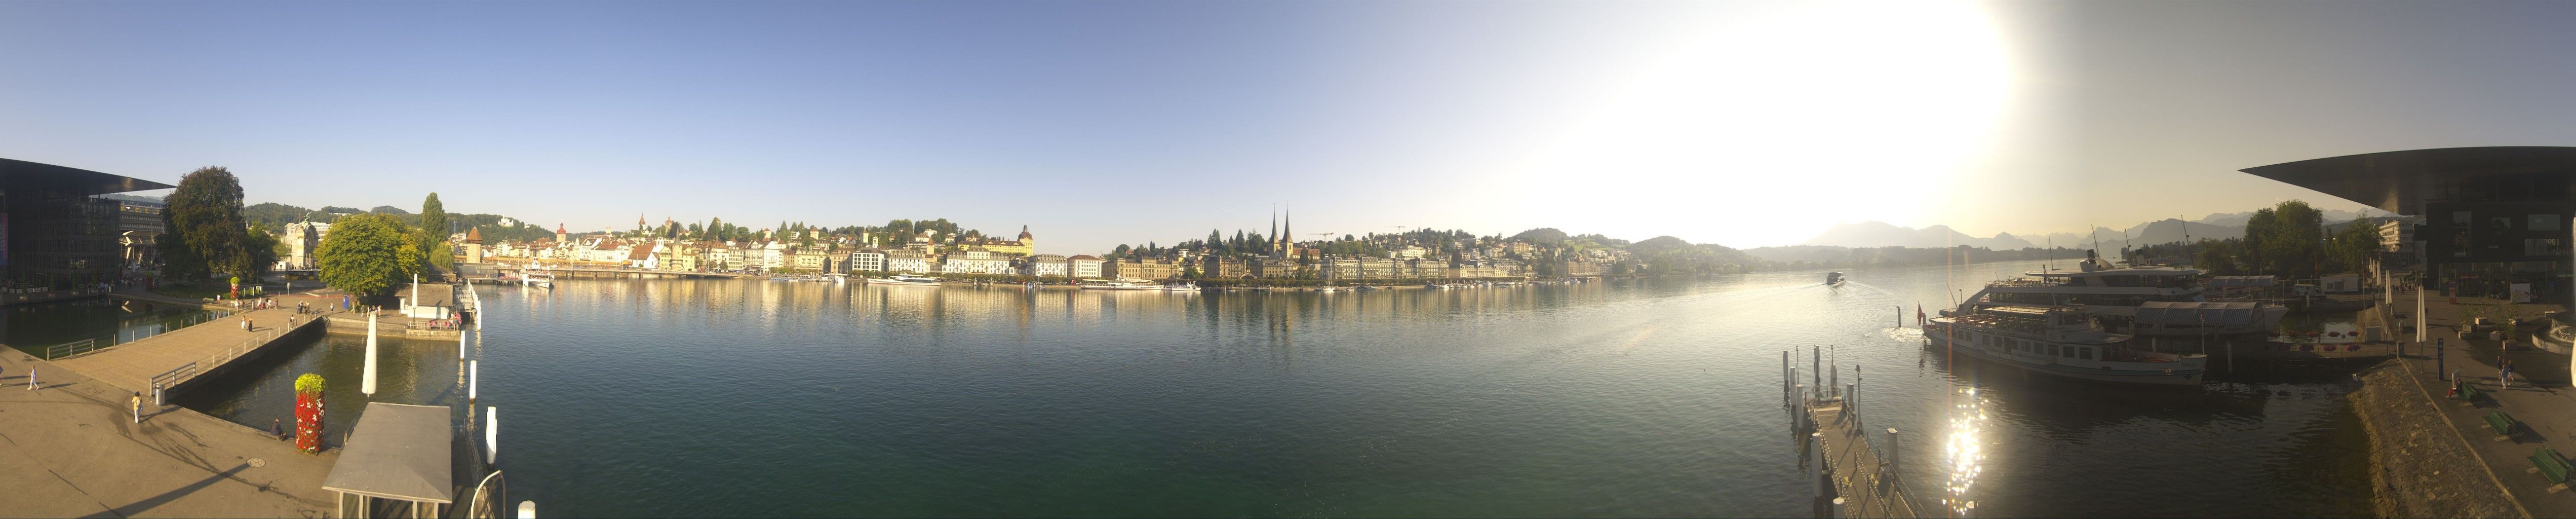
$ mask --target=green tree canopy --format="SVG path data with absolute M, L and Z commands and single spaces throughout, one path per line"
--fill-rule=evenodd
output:
M 422 270 L 424 254 L 418 247 L 416 238 L 401 221 L 390 215 L 366 214 L 346 216 L 339 219 L 318 246 L 315 254 L 321 280 L 330 287 L 352 294 L 363 296 L 380 295 Z
M 450 233 L 449 216 L 444 210 L 436 192 L 427 194 L 417 220 L 422 231 L 419 236 L 418 249 L 422 251 L 435 251 L 441 249 L 440 245 L 446 241 Z M 436 264 L 441 258 L 433 253 L 424 258 Z
M 236 177 L 223 167 L 210 166 L 195 170 L 183 177 L 172 194 L 165 198 L 167 206 L 163 214 L 167 231 L 160 244 L 165 266 L 164 275 L 174 279 L 206 279 L 215 273 L 249 273 L 266 265 L 253 265 L 250 253 L 245 247 L 247 236 L 246 222 L 242 218 L 243 192 Z

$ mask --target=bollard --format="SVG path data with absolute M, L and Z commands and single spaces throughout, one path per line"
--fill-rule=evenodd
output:
M 517 508 L 517 519 L 536 519 L 535 504 L 533 501 L 522 501 Z
M 479 360 L 468 361 L 469 385 L 469 403 L 477 399 L 479 388 Z
M 1845 510 L 1847 503 L 1847 498 L 1837 497 L 1831 501 L 1831 516 L 1836 518 L 1845 517 Z
M 153 392 L 156 406 L 166 406 L 166 391 L 162 384 L 156 383 L 153 386 Z
M 464 330 L 460 326 L 459 330 L 458 359 L 463 361 L 466 357 L 466 351 L 468 347 L 467 342 L 467 338 Z

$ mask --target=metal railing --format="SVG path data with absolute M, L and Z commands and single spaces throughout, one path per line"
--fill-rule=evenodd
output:
M 96 339 L 85 339 L 77 341 L 47 347 L 44 356 L 45 360 L 56 360 L 89 353 L 101 349 Z

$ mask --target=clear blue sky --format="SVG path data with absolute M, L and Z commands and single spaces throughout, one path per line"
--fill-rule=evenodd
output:
M 629 226 L 634 218 L 843 225 L 940 216 L 992 232 L 1030 225 L 1046 252 L 1074 253 L 1265 226 L 1273 203 L 1294 203 L 1300 231 L 1359 234 L 1405 224 L 1505 234 L 1540 225 L 1638 240 L 1659 234 L 1746 247 L 1796 242 L 1839 220 L 1950 225 L 1975 234 L 2059 231 L 2325 197 L 2233 172 L 2244 167 L 2350 153 L 2465 145 L 2567 145 L 2576 137 L 2576 52 L 2576 4 L 2218 3 L 1816 4 L 1588 2 L 648 3 L 54 3 L 0 4 L 0 156 L 173 182 L 195 166 L 225 165 L 242 177 L 252 202 L 416 208 L 424 193 L 438 190 L 450 211 L 498 213 L 583 230 Z

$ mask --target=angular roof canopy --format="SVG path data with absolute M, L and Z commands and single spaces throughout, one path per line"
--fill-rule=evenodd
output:
M 0 158 L 0 189 L 21 193 L 54 193 L 88 195 L 173 188 L 175 186 L 106 173 L 54 165 Z
M 2448 188 L 2478 178 L 2538 174 L 2576 178 L 2576 147 L 2532 146 L 2442 148 L 2383 152 L 2314 159 L 2249 168 L 2240 171 L 2317 191 L 2402 215 L 2421 215 L 2424 201 L 2451 196 Z M 2565 199 L 2566 193 L 2556 193 L 2552 199 Z
M 323 489 L 381 498 L 419 502 L 454 503 L 452 417 L 449 407 L 394 404 L 371 401 L 344 446 L 340 457 L 322 485 Z

